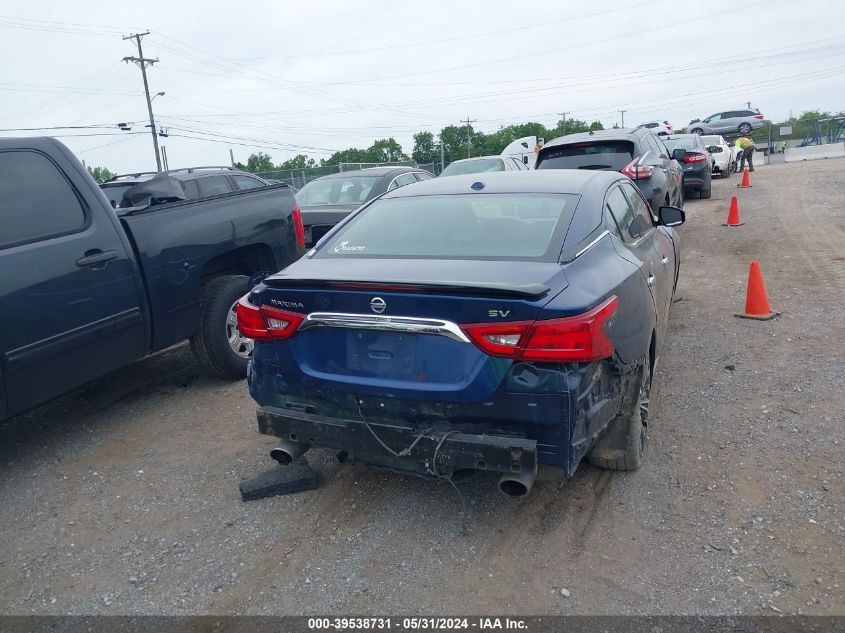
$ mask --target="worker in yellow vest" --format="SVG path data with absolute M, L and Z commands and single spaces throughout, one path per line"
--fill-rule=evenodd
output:
M 740 162 L 739 172 L 743 172 L 747 160 L 749 172 L 754 172 L 753 159 L 753 154 L 755 150 L 755 144 L 749 137 L 740 137 L 735 142 L 735 146 L 740 148 L 742 151 Z

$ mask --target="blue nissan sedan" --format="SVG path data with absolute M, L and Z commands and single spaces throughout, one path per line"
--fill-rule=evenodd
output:
M 236 308 L 241 334 L 256 340 L 248 372 L 249 390 L 258 404 L 258 430 L 282 440 L 270 455 L 287 464 L 314 447 L 333 449 L 341 460 L 446 480 L 475 469 L 500 473 L 499 489 L 512 497 L 528 494 L 540 469 L 559 476 L 571 476 L 584 456 L 600 467 L 623 471 L 637 469 L 644 458 L 652 376 L 662 346 L 679 269 L 679 239 L 672 227 L 684 223 L 682 209 L 661 206 L 655 219 L 636 185 L 619 172 L 575 170 L 481 173 L 426 181 L 386 193 L 357 210 L 321 239 L 302 259 L 257 284 Z

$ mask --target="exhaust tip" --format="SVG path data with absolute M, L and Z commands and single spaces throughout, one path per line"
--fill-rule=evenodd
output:
M 289 453 L 283 448 L 279 447 L 276 447 L 270 450 L 270 457 L 282 465 L 287 465 L 291 464 L 294 460 L 293 456 Z
M 506 474 L 501 477 L 498 484 L 499 490 L 506 495 L 513 498 L 519 498 L 528 495 L 532 488 L 535 480 L 534 474 L 526 473 L 519 473 L 517 474 Z
M 528 492 L 528 488 L 522 482 L 511 480 L 504 480 L 499 483 L 499 489 L 508 496 L 513 497 L 520 497 L 525 496 Z

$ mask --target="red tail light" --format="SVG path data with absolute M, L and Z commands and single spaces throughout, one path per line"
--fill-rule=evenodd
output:
M 682 160 L 685 163 L 689 164 L 694 163 L 703 162 L 707 160 L 707 156 L 703 154 L 694 152 L 688 152 Z
M 300 208 L 297 203 L 295 203 L 292 210 L 292 216 L 294 224 L 296 240 L 298 248 L 305 248 L 305 232 Z
M 764 116 L 762 115 L 755 115 L 754 118 L 758 120 L 763 120 L 764 118 Z
M 304 315 L 266 306 L 255 306 L 248 302 L 248 296 L 244 296 L 237 304 L 236 311 L 238 329 L 243 336 L 261 341 L 286 339 L 292 336 L 304 319 Z
M 604 359 L 612 355 L 615 348 L 607 333 L 606 325 L 616 312 L 618 301 L 616 297 L 612 297 L 586 313 L 571 317 L 550 320 L 462 325 L 462 329 L 481 350 L 492 356 L 540 362 L 585 362 Z
M 644 180 L 650 178 L 654 171 L 654 167 L 646 165 L 636 165 L 640 158 L 636 158 L 620 170 L 620 171 L 632 180 Z

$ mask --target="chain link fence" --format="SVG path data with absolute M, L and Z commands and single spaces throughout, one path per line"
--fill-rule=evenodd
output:
M 403 166 L 413 167 L 425 170 L 437 175 L 440 171 L 440 165 L 435 163 L 419 164 L 413 161 L 398 161 L 383 163 L 341 163 L 333 165 L 311 167 L 300 169 L 263 171 L 255 174 L 265 179 L 284 182 L 293 187 L 300 189 L 309 182 L 317 178 L 327 175 L 376 167 Z

